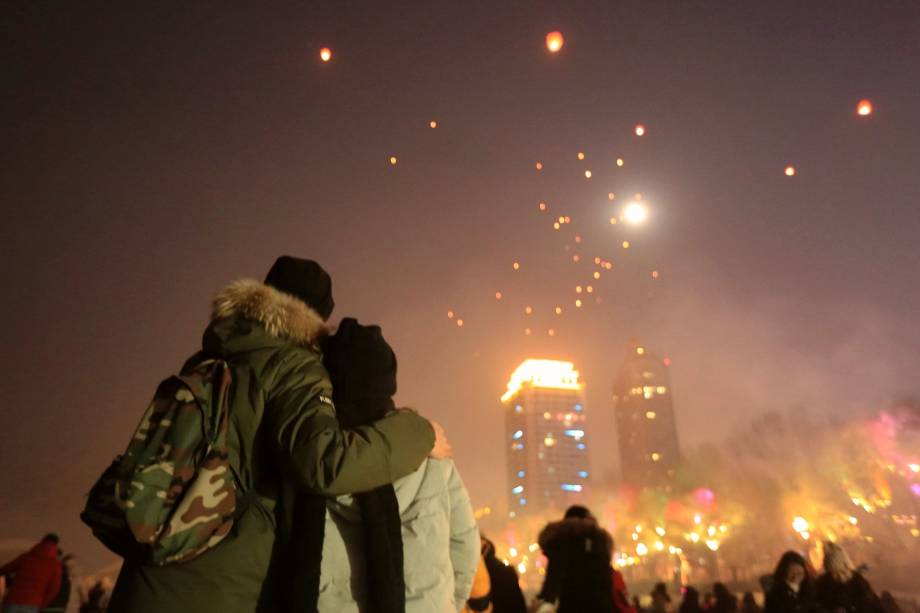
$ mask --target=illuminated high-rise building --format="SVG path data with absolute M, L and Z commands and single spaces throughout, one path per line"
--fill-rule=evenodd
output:
M 623 479 L 627 482 L 642 487 L 661 487 L 669 490 L 680 461 L 679 445 L 667 361 L 653 354 L 637 342 L 631 342 L 628 348 L 628 354 L 616 378 L 614 385 L 615 414 Z
M 506 414 L 508 488 L 510 500 L 509 508 L 512 515 L 536 512 L 550 508 L 563 509 L 584 499 L 588 477 L 588 454 L 585 430 L 584 386 L 571 362 L 530 359 L 523 362 L 512 374 L 505 393 L 501 398 Z

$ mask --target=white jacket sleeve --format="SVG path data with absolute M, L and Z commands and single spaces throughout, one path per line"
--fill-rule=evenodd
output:
M 480 555 L 480 542 L 479 533 L 468 493 L 453 462 L 449 460 L 448 491 L 450 502 L 450 557 L 454 575 L 455 593 L 455 607 L 458 612 L 464 607 L 471 591 Z

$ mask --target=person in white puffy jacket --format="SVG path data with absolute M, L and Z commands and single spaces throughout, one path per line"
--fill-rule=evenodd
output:
M 402 613 L 444 613 L 461 611 L 469 597 L 480 556 L 480 539 L 469 496 L 453 460 L 427 458 L 416 471 L 389 486 L 361 494 L 341 496 L 327 500 L 319 585 L 318 610 L 322 613 Z M 394 409 L 392 398 L 396 390 L 396 358 L 377 326 L 362 326 L 352 319 L 345 319 L 324 346 L 325 360 L 333 385 L 333 397 L 339 421 L 343 424 L 373 421 L 373 417 Z M 404 584 L 403 599 L 393 591 Z

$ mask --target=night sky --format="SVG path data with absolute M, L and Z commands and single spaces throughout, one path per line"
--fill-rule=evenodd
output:
M 618 479 L 611 401 L 612 380 L 632 337 L 670 360 L 682 446 L 718 441 L 764 410 L 801 410 L 829 416 L 885 407 L 920 387 L 920 3 L 832 1 L 823 2 L 694 2 L 270 3 L 9 3 L 2 13 L 3 94 L 0 98 L 3 314 L 0 443 L 0 558 L 4 539 L 24 543 L 55 529 L 91 570 L 113 560 L 77 520 L 84 494 L 101 470 L 122 450 L 159 380 L 174 372 L 197 346 L 213 294 L 231 279 L 263 275 L 278 254 L 318 259 L 333 274 L 337 312 L 381 325 L 400 359 L 400 400 L 445 424 L 476 506 L 504 501 L 504 423 L 499 400 L 509 373 L 527 356 L 572 359 L 587 382 L 588 438 L 594 480 Z M 614 261 L 590 300 L 576 310 L 574 286 L 588 283 L 594 256 Z M 651 214 L 642 227 L 608 222 L 638 191 Z M 549 54 L 543 38 L 554 29 L 566 35 L 562 52 Z M 856 104 L 870 98 L 876 112 L 859 118 Z M 574 223 L 552 230 L 558 215 L 570 215 Z M 318 59 L 324 45 L 334 50 L 331 63 Z

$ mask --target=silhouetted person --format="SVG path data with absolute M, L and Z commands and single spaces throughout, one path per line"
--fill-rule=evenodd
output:
M 58 535 L 48 534 L 30 550 L 0 568 L 0 576 L 13 576 L 3 602 L 3 613 L 35 613 L 52 602 L 60 590 L 62 577 L 62 565 L 58 557 Z
M 687 587 L 677 613 L 702 613 L 703 609 L 700 603 L 700 594 L 694 587 Z
M 665 583 L 659 582 L 653 588 L 650 594 L 652 600 L 652 604 L 649 610 L 653 613 L 665 613 L 671 609 L 671 598 L 667 591 Z
M 494 544 L 483 536 L 482 543 L 483 558 L 491 580 L 491 599 L 494 613 L 526 613 L 527 609 L 525 599 L 520 588 L 518 576 L 514 567 L 506 564 L 496 557 Z
M 901 609 L 893 595 L 888 591 L 883 591 L 880 596 L 882 608 L 885 613 L 901 613 Z
M 715 600 L 714 604 L 709 610 L 715 613 L 737 613 L 738 609 L 738 603 L 737 598 L 728 590 L 724 584 L 718 582 L 713 585 L 713 593 Z
M 609 613 L 614 609 L 612 577 L 610 570 L 613 542 L 609 533 L 599 527 L 597 521 L 587 508 L 575 504 L 566 511 L 563 520 L 549 524 L 539 533 L 538 542 L 548 560 L 545 580 L 538 598 L 546 602 L 558 602 L 557 613 Z
M 87 601 L 81 605 L 80 613 L 105 613 L 106 608 L 105 605 L 106 589 L 101 581 L 97 581 L 95 585 L 90 590 L 87 596 Z
M 757 603 L 752 592 L 744 592 L 741 602 L 740 611 L 742 613 L 761 613 L 761 607 Z
M 827 542 L 824 546 L 824 572 L 816 582 L 817 604 L 829 613 L 882 613 L 882 603 L 866 579 L 857 571 L 844 550 L 835 543 Z
M 771 584 L 765 596 L 765 613 L 800 613 L 815 611 L 814 592 L 814 586 L 807 569 L 807 563 L 803 556 L 794 551 L 787 551 L 780 559 L 773 574 Z

